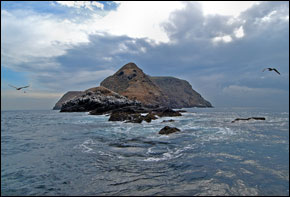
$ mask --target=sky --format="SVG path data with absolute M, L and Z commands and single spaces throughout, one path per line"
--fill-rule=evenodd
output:
M 266 1 L 262 2 L 254 1 L 197 1 L 193 2 L 169 1 L 135 1 L 85 1 L 81 2 L 75 1 L 1 1 L 1 110 L 51 109 L 64 93 L 68 91 L 79 91 L 98 86 L 102 80 L 111 75 L 128 62 L 134 62 L 147 74 L 153 76 L 172 76 L 187 80 L 192 86 L 199 93 L 215 107 L 263 107 L 289 110 L 289 1 Z M 9 85 L 18 86 L 31 85 L 24 91 L 17 91 Z M 276 67 L 281 75 L 274 72 L 262 71 L 268 67 Z

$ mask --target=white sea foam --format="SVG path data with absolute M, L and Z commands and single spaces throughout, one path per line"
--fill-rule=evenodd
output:
M 147 154 L 155 153 L 152 151 L 152 148 L 154 147 L 150 147 L 150 149 L 149 147 L 146 153 Z
M 163 153 L 161 157 L 149 157 L 143 160 L 144 161 L 161 161 L 173 159 L 177 158 L 181 156 L 182 156 L 182 152 L 184 151 L 183 149 L 179 149 L 175 150 L 176 151 L 170 150 L 168 148 L 168 152 Z M 152 151 L 152 148 L 149 148 L 147 152 L 147 153 L 151 154 L 149 153 L 154 153 L 154 151 Z
M 93 149 L 83 144 L 81 145 L 82 149 L 83 152 L 88 153 L 93 152 Z
M 98 151 L 98 152 L 100 155 L 112 157 L 113 155 L 106 153 L 102 151 Z
M 88 146 L 96 143 L 91 139 L 87 139 L 89 140 L 85 140 L 82 144 L 77 145 L 72 148 L 76 149 L 80 149 L 82 151 L 80 152 L 87 153 L 95 153 L 91 147 Z

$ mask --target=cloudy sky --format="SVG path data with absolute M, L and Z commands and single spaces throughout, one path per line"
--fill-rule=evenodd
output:
M 146 2 L 106 2 L 88 1 L 84 2 L 70 1 L 6 2 L 1 1 L 1 110 L 18 109 L 51 109 L 57 101 L 65 92 L 73 90 L 83 90 L 93 87 L 98 86 L 103 79 L 117 71 L 120 67 L 129 62 L 134 62 L 147 74 L 154 76 L 174 76 L 189 81 L 193 88 L 216 107 L 270 107 L 288 110 L 289 106 L 289 1 L 257 2 L 253 1 L 249 2 L 163 2 L 154 1 Z M 15 90 L 7 84 L 16 86 L 31 85 L 25 92 Z M 280 71 L 281 75 L 271 72 L 261 72 L 265 67 L 275 67 Z

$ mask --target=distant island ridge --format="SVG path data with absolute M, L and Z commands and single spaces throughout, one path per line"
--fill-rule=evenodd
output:
M 110 76 L 105 79 L 100 83 L 100 87 L 104 87 L 109 90 L 113 92 L 114 96 L 119 95 L 131 100 L 139 102 L 144 106 L 149 107 L 155 107 L 160 106 L 172 108 L 179 108 L 202 107 L 212 107 L 211 103 L 203 98 L 199 93 L 192 89 L 192 86 L 186 80 L 182 80 L 174 77 L 164 77 L 162 76 L 154 77 L 147 75 L 134 63 L 130 62 L 122 67 L 114 74 Z M 52 109 L 57 110 L 62 109 L 63 105 L 68 102 L 77 99 L 81 97 L 87 96 L 88 90 L 99 90 L 97 87 L 82 91 L 70 91 L 64 94 Z M 126 101 L 127 103 L 130 101 Z

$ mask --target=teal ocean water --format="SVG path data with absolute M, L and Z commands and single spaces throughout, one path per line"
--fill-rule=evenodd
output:
M 117 122 L 109 122 L 106 115 L 94 116 L 83 113 L 62 113 L 53 110 L 39 111 L 1 111 L 1 195 L 268 195 L 289 196 L 289 111 L 274 111 L 258 108 L 190 108 L 180 117 L 166 117 L 140 124 Z M 168 136 L 158 135 L 159 130 L 165 126 L 173 126 L 178 128 L 182 131 Z M 245 122 L 230 123 L 236 118 L 245 118 L 254 116 L 263 116 L 266 120 L 252 120 Z M 162 123 L 162 121 L 174 118 L 175 122 Z

